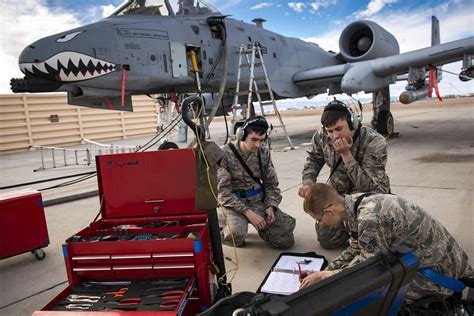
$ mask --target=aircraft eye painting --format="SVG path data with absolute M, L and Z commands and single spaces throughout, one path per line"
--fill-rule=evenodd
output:
M 78 35 L 84 32 L 85 31 L 78 31 L 80 32 L 76 32 L 64 35 L 57 39 L 56 42 L 60 43 L 64 43 L 69 41 L 73 39 Z

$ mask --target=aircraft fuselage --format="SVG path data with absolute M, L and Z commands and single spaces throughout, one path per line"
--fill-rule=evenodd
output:
M 203 91 L 216 93 L 223 78 L 222 43 L 219 32 L 208 23 L 207 16 L 127 16 L 123 15 L 110 17 L 96 23 L 44 38 L 28 46 L 21 54 L 19 63 L 27 78 L 40 78 L 52 84 L 35 87 L 31 92 L 64 91 L 86 95 L 120 96 L 123 85 L 127 94 L 165 93 L 171 90 L 190 93 L 197 91 L 195 76 L 191 69 L 191 61 L 187 53 L 191 50 L 195 51 L 198 58 Z M 232 91 L 236 84 L 238 64 L 238 52 L 241 45 L 251 46 L 256 40 L 260 43 L 268 75 L 274 92 L 280 98 L 304 96 L 325 92 L 321 87 L 317 88 L 299 87 L 292 82 L 292 75 L 297 71 L 338 64 L 333 54 L 325 51 L 315 44 L 277 34 L 254 25 L 232 19 L 225 18 L 225 24 L 228 54 L 228 69 L 226 91 Z

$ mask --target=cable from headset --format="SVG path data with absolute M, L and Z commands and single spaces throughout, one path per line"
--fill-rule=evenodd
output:
M 223 206 L 219 203 L 217 195 L 214 190 L 212 184 L 210 173 L 210 167 L 206 156 L 204 152 L 200 137 L 197 137 L 200 133 L 199 127 L 194 123 L 194 130 L 196 137 L 199 149 L 204 159 L 206 166 L 206 170 L 208 185 L 213 196 L 217 203 L 218 208 L 224 216 L 224 219 L 229 230 L 231 236 L 234 252 L 235 262 L 228 260 L 236 266 L 229 270 L 218 279 L 218 283 L 222 285 L 229 285 L 234 279 L 239 269 L 239 263 L 235 238 L 232 228 L 228 220 L 227 221 L 227 216 L 224 210 L 222 210 Z M 233 272 L 233 274 L 227 282 L 224 282 L 224 277 Z M 197 119 L 196 114 L 192 106 L 190 107 L 194 117 Z

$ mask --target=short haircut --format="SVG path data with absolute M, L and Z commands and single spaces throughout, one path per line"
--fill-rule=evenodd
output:
M 329 111 L 324 111 L 321 117 L 321 123 L 325 128 L 330 127 L 336 124 L 340 119 L 345 120 L 347 120 L 348 115 L 350 114 L 348 109 L 346 112 L 337 110 L 338 111 L 331 110 L 327 110 Z
M 326 184 L 320 183 L 316 183 L 311 185 L 305 195 L 303 207 L 305 212 L 309 214 L 317 215 L 321 215 L 325 209 L 339 202 L 341 196 L 335 189 L 330 186 Z
M 246 133 L 247 135 L 251 133 L 252 132 L 254 132 L 259 135 L 263 135 L 267 132 L 267 128 L 261 125 L 248 125 L 246 128 Z

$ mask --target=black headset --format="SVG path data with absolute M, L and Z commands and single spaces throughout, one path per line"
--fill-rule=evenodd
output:
M 236 133 L 236 139 L 240 141 L 245 141 L 247 136 L 248 136 L 247 127 L 251 125 L 254 126 L 259 126 L 265 129 L 265 140 L 267 137 L 267 131 L 269 127 L 269 126 L 266 120 L 263 116 L 256 116 L 247 119 L 242 126 L 237 128 Z
M 342 102 L 338 100 L 335 100 L 330 102 L 324 107 L 323 114 L 327 111 L 331 111 L 346 112 L 347 114 L 346 120 L 350 129 L 350 130 L 354 130 L 358 129 L 361 125 L 361 123 L 359 115 L 353 112 L 347 105 Z

